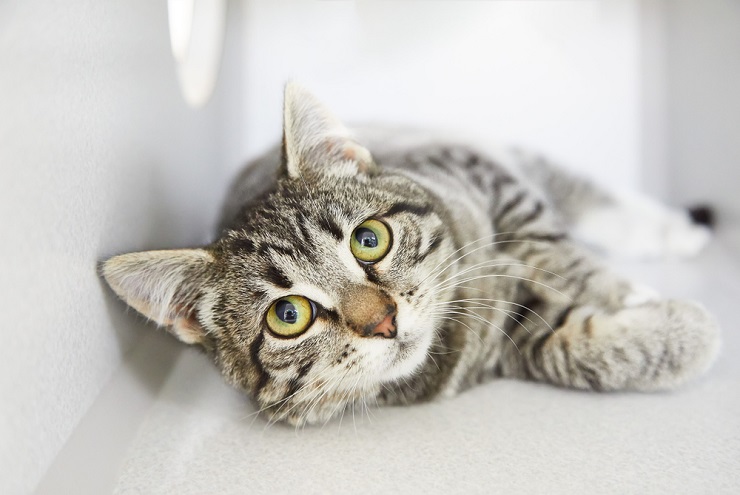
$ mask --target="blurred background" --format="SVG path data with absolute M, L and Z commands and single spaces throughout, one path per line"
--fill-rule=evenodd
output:
M 248 161 L 280 137 L 282 87 L 290 77 L 303 83 L 347 122 L 386 122 L 453 130 L 457 133 L 535 148 L 566 166 L 611 186 L 644 190 L 676 206 L 708 201 L 717 211 L 720 242 L 740 250 L 740 50 L 740 3 L 736 0 L 413 1 L 175 0 L 169 2 L 145 0 L 3 0 L 0 4 L 0 177 L 2 346 L 0 352 L 0 494 L 28 493 L 34 489 L 125 356 L 148 330 L 114 303 L 95 274 L 96 262 L 112 254 L 142 249 L 186 246 L 208 242 L 228 180 Z

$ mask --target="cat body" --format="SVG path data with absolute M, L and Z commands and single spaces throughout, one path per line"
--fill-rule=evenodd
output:
M 350 134 L 313 96 L 292 83 L 286 89 L 283 144 L 244 169 L 227 199 L 218 239 L 205 248 L 133 253 L 114 257 L 103 264 L 103 275 L 117 294 L 138 311 L 171 330 L 181 340 L 206 347 L 227 380 L 253 397 L 270 420 L 297 424 L 325 422 L 354 404 L 405 404 L 453 395 L 480 382 L 499 377 L 521 378 L 588 390 L 656 390 L 673 388 L 706 370 L 719 350 L 719 334 L 714 320 L 700 305 L 691 302 L 666 300 L 611 273 L 581 243 L 606 251 L 637 256 L 691 255 L 707 242 L 709 233 L 682 214 L 640 197 L 616 196 L 553 166 L 539 156 L 511 150 L 495 151 L 419 135 L 410 138 L 395 131 L 365 130 Z

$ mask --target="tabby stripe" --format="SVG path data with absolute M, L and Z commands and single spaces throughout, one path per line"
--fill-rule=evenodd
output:
M 371 282 L 377 285 L 378 285 L 382 284 L 371 264 L 363 264 L 360 266 L 362 266 L 365 272 L 366 276 L 367 279 Z
M 251 239 L 243 238 L 237 238 L 232 241 L 231 246 L 233 250 L 246 254 L 250 254 L 255 252 L 256 248 L 254 243 Z
M 555 320 L 553 327 L 554 329 L 558 329 L 564 325 L 568 317 L 571 313 L 576 307 L 575 303 L 574 305 L 569 306 L 561 312 Z
M 580 297 L 587 289 L 588 282 L 590 278 L 596 274 L 599 271 L 595 269 L 591 269 L 581 275 L 581 279 L 580 281 L 578 290 L 575 297 Z
M 570 346 L 569 342 L 565 338 L 561 338 L 560 348 L 563 355 L 563 359 L 566 365 L 568 375 L 571 379 L 569 383 L 564 383 L 567 385 L 573 385 L 573 379 L 576 373 L 572 363 L 570 352 Z
M 466 162 L 465 163 L 465 168 L 470 169 L 476 167 L 480 162 L 480 158 L 477 154 L 473 153 L 468 157 L 468 158 Z
M 492 182 L 492 195 L 495 202 L 496 208 L 498 208 L 501 197 L 501 192 L 502 186 L 516 182 L 511 176 L 507 175 L 494 175 Z
M 392 216 L 396 214 L 403 213 L 410 213 L 419 216 L 426 216 L 431 212 L 431 208 L 427 206 L 423 205 L 416 205 L 411 203 L 403 202 L 398 202 L 385 212 L 383 216 L 387 217 Z
M 439 168 L 446 169 L 447 164 L 436 156 L 432 155 L 431 155 L 427 157 L 428 162 L 435 166 Z
M 542 349 L 547 340 L 551 338 L 554 334 L 548 331 L 536 338 L 536 341 L 532 344 L 530 349 L 533 359 L 535 365 L 539 371 L 545 374 L 544 367 L 542 363 Z
M 289 398 L 294 396 L 295 393 L 297 393 L 299 387 L 302 379 L 310 370 L 314 364 L 312 361 L 308 361 L 299 368 L 298 372 L 289 382 L 288 390 L 286 394 L 280 402 L 282 402 Z
M 304 218 L 298 218 L 298 227 L 301 232 L 301 240 L 296 244 L 296 248 L 310 261 L 316 263 L 316 251 L 310 247 L 315 245 L 312 233 L 308 227 L 311 222 Z
M 498 359 L 495 365 L 492 370 L 492 373 L 494 377 L 502 377 L 503 375 L 503 370 L 502 363 L 501 359 Z
M 669 347 L 665 346 L 658 361 L 654 368 L 652 376 L 655 378 L 662 371 L 663 365 L 666 360 L 668 357 L 668 348 Z
M 652 359 L 650 354 L 648 350 L 644 347 L 640 347 L 639 350 L 643 357 L 643 363 L 640 372 L 640 376 L 645 376 L 649 369 L 652 364 Z M 654 379 L 657 374 L 657 367 L 652 375 Z M 666 352 L 664 349 L 664 353 Z
M 513 337 L 516 331 L 523 328 L 526 329 L 522 322 L 525 317 L 525 312 L 533 305 L 538 304 L 540 301 L 536 298 L 530 298 L 521 303 L 524 308 L 520 308 L 516 311 L 514 311 L 515 316 L 506 319 L 504 331 L 508 337 Z M 506 326 L 508 324 L 511 326 Z
M 320 308 L 319 313 L 326 316 L 326 318 L 335 323 L 337 323 L 341 321 L 341 319 L 337 311 L 330 309 L 323 309 L 323 312 Z
M 267 256 L 269 251 L 273 251 L 290 257 L 295 258 L 295 253 L 293 249 L 289 247 L 281 246 L 273 243 L 265 242 L 259 246 L 258 252 L 262 256 Z
M 544 209 L 544 206 L 542 202 L 538 201 L 535 206 L 532 212 L 531 212 L 519 221 L 518 229 L 532 222 L 538 218 L 542 213 Z
M 598 391 L 602 391 L 603 387 L 599 378 L 597 371 L 592 368 L 585 365 L 581 361 L 576 361 L 576 366 L 584 379 L 588 384 L 592 390 Z
M 510 212 L 515 208 L 524 200 L 526 195 L 523 191 L 521 191 L 515 195 L 515 197 L 508 201 L 501 209 L 496 216 L 496 220 L 501 220 Z
M 259 358 L 259 353 L 264 340 L 264 334 L 260 332 L 250 346 L 250 356 L 255 369 L 259 375 L 258 382 L 255 388 L 254 394 L 257 399 L 261 391 L 265 386 L 269 379 L 269 375 L 265 370 Z
M 318 220 L 317 225 L 323 230 L 331 235 L 335 239 L 338 241 L 344 240 L 344 232 L 334 219 L 327 215 L 322 215 Z
M 292 282 L 283 271 L 279 268 L 273 265 L 269 265 L 265 274 L 265 276 L 270 282 L 278 287 L 286 289 L 290 289 L 293 285 Z
M 577 266 L 585 261 L 584 257 L 578 256 L 580 257 L 577 257 L 562 270 L 565 272 L 569 272 L 575 269 Z
M 433 252 L 437 250 L 440 246 L 443 240 L 443 235 L 441 231 L 437 231 L 432 234 L 432 239 L 427 249 L 422 253 L 417 254 L 415 258 L 416 263 L 420 263 L 425 259 Z

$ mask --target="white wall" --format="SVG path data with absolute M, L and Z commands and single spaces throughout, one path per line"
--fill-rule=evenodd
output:
M 680 203 L 709 202 L 718 210 L 718 229 L 720 236 L 740 253 L 740 150 L 740 2 L 733 0 L 663 0 L 662 5 L 665 22 L 667 157 L 669 167 L 666 182 L 673 198 Z
M 165 2 L 78 0 L 74 2 L 9 0 L 0 2 L 0 241 L 0 337 L 0 494 L 29 493 L 120 361 L 122 355 L 146 329 L 109 296 L 96 274 L 96 261 L 115 252 L 156 247 L 172 247 L 201 242 L 210 228 L 221 193 L 218 138 L 220 121 L 214 103 L 199 112 L 187 108 L 180 97 L 169 49 Z
M 304 83 L 347 121 L 390 121 L 453 129 L 503 141 L 532 146 L 607 183 L 633 187 L 639 182 L 642 154 L 640 136 L 639 7 L 637 0 L 523 2 L 519 1 L 389 1 L 325 2 L 246 0 L 241 4 L 242 34 L 227 47 L 241 60 L 231 69 L 230 81 L 240 81 L 241 102 L 234 102 L 227 120 L 228 143 L 225 160 L 231 169 L 240 166 L 245 156 L 253 156 L 277 139 L 280 131 L 281 91 L 285 80 L 292 77 Z

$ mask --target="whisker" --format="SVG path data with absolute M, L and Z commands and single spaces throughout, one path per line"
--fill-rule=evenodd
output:
M 463 276 L 477 269 L 503 267 L 520 267 L 527 268 L 554 276 L 564 280 L 564 277 L 551 271 L 521 262 L 508 262 L 504 263 L 496 260 L 487 260 L 489 261 L 482 262 L 467 268 L 444 280 L 440 281 L 436 284 L 430 287 L 428 290 L 434 290 L 446 283 L 454 280 L 459 277 Z
M 490 305 L 482 303 L 476 303 L 478 306 L 470 305 L 465 306 L 453 305 L 449 307 L 459 309 L 488 309 L 496 311 L 502 313 L 516 323 L 522 328 L 529 334 L 531 335 L 530 330 L 520 321 L 511 315 L 512 312 L 519 316 L 523 317 L 532 323 L 534 323 L 524 315 L 522 313 L 518 313 L 512 310 L 507 310 Z
M 492 246 L 500 244 L 517 243 L 527 243 L 545 245 L 549 243 L 542 241 L 519 239 L 506 240 L 494 241 L 478 247 L 466 253 L 452 261 L 440 269 L 436 268 L 419 283 L 420 284 L 427 280 L 430 276 L 434 276 L 433 280 L 446 270 L 464 258 L 474 253 Z M 475 241 L 472 241 L 461 248 L 452 253 L 452 255 L 467 247 L 491 236 L 516 234 L 514 232 L 502 232 L 483 237 Z M 450 257 L 450 255 L 442 261 L 443 262 Z
M 554 334 L 554 330 L 546 320 L 531 308 L 525 305 L 505 300 L 486 298 L 467 298 L 465 299 L 461 299 L 449 301 L 449 303 L 474 302 L 478 303 L 479 301 L 492 302 L 513 305 L 531 312 L 539 318 L 548 328 Z M 520 313 L 502 308 L 496 308 L 505 311 L 510 311 L 522 317 L 534 325 L 535 322 L 522 313 Z M 445 302 L 441 302 L 435 303 L 432 305 L 443 305 L 448 304 Z M 466 287 L 466 288 L 483 291 L 481 289 Z
M 460 284 L 481 279 L 501 277 L 504 278 L 510 278 L 532 283 L 546 288 L 560 295 L 568 301 L 572 302 L 572 298 L 564 294 L 558 290 L 542 282 L 524 277 L 505 274 L 485 274 L 458 281 L 456 283 L 447 285 L 439 288 L 439 292 L 441 292 L 456 287 Z

